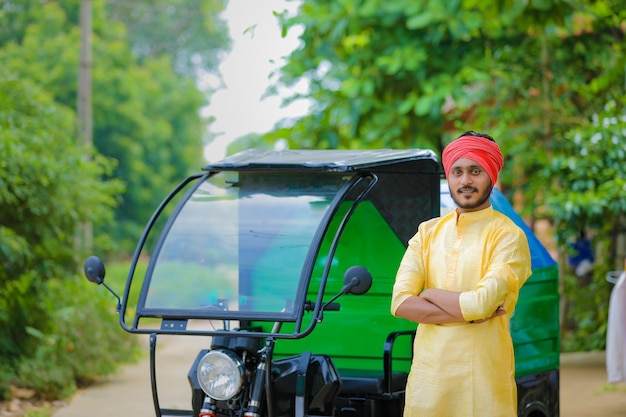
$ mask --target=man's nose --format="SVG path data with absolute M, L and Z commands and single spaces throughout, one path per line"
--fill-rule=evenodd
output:
M 469 174 L 471 173 L 466 172 L 462 174 L 461 178 L 461 182 L 463 185 L 467 185 L 472 183 L 473 181 L 472 175 Z

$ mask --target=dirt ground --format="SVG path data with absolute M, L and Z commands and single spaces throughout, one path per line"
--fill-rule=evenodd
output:
M 603 352 L 594 352 L 594 353 L 562 355 L 560 378 L 561 382 L 560 395 L 560 417 L 626 417 L 626 384 L 608 384 L 605 363 L 605 357 Z
M 560 398 L 560 417 L 626 417 L 626 384 L 608 384 L 606 375 L 604 352 L 572 354 L 562 355 Z M 118 374 L 106 381 L 79 392 L 68 405 L 60 408 L 53 417 L 103 417 L 118 416 L 151 417 L 155 416 L 150 387 L 148 359 L 139 363 L 126 367 Z M 204 347 L 205 339 L 190 337 L 161 337 L 157 348 L 158 384 L 159 392 L 163 392 L 160 406 L 171 408 L 189 408 L 189 387 L 185 377 L 199 349 Z

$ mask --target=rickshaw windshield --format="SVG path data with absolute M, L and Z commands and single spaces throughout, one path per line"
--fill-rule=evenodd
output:
M 151 258 L 139 301 L 138 314 L 145 317 L 218 318 L 227 316 L 240 319 L 249 318 L 294 321 L 300 313 L 309 278 L 306 274 L 307 263 L 314 259 L 317 253 L 309 254 L 314 237 L 335 196 L 346 180 L 340 175 L 321 174 L 323 179 L 315 175 L 293 173 L 289 175 L 263 172 L 230 172 L 226 171 L 206 178 L 192 188 L 171 217 Z

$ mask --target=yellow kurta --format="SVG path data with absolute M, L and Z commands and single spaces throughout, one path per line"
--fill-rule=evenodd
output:
M 405 417 L 510 417 L 517 416 L 517 395 L 514 374 L 514 354 L 509 328 L 509 322 L 518 298 L 519 290 L 531 273 L 530 251 L 525 233 L 506 216 L 489 207 L 483 210 L 457 215 L 456 210 L 444 217 L 432 219 L 421 224 L 417 233 L 410 241 L 398 271 L 392 297 L 391 310 L 393 314 L 408 297 L 417 295 L 425 288 L 436 288 L 462 292 L 460 298 L 461 310 L 467 322 L 488 317 L 503 303 L 508 314 L 480 323 L 458 323 L 441 325 L 418 324 L 414 347 L 414 357 L 406 391 Z

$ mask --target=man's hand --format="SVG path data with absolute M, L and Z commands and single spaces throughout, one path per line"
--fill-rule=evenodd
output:
M 504 304 L 503 304 L 499 306 L 491 316 L 483 319 L 470 321 L 472 322 L 469 323 L 482 323 L 487 321 L 495 317 L 501 316 L 506 314 L 506 311 L 504 307 Z

